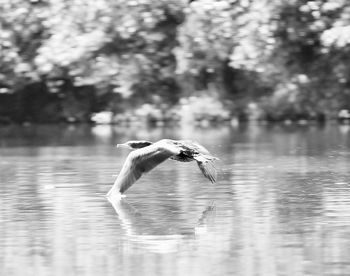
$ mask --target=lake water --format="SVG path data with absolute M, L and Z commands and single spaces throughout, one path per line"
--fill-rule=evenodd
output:
M 350 275 L 350 126 L 329 125 L 321 126 L 268 126 L 248 125 L 237 127 L 196 128 L 192 127 L 166 128 L 147 128 L 140 126 L 125 128 L 114 126 L 58 126 L 0 127 L 0 275 L 65 275 L 269 275 Z M 221 160 L 217 162 L 218 182 L 214 185 L 202 176 L 195 163 L 165 162 L 143 177 L 127 191 L 127 197 L 120 201 L 109 202 L 105 197 L 128 154 L 127 150 L 116 149 L 114 144 L 131 139 L 148 139 L 154 141 L 165 137 L 177 139 L 190 138 L 201 143 Z

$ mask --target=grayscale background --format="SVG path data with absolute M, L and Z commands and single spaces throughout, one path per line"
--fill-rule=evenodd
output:
M 0 0 L 0 276 L 141 275 L 216 275 L 259 276 L 350 275 L 350 2 L 346 0 L 309 1 L 305 0 L 131 0 Z M 218 181 L 213 185 L 202 175 L 195 164 L 166 161 L 137 181 L 120 201 L 109 201 L 106 197 L 128 154 L 128 150 L 116 148 L 116 144 L 135 139 L 157 141 L 164 138 L 193 140 L 201 144 L 217 157 Z

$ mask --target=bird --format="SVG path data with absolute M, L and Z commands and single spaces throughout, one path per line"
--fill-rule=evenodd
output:
M 213 162 L 220 159 L 211 155 L 208 150 L 196 142 L 189 140 L 181 140 L 163 139 L 153 143 L 153 142 L 142 140 L 132 140 L 121 144 L 117 144 L 117 147 L 124 147 L 132 150 L 127 157 L 118 176 L 117 177 L 112 187 L 107 194 L 107 198 L 113 195 L 121 196 L 144 174 L 150 171 L 163 162 L 168 159 L 170 159 L 181 162 L 187 162 L 196 161 L 199 168 L 205 177 L 209 179 L 213 184 L 217 179 L 217 172 Z

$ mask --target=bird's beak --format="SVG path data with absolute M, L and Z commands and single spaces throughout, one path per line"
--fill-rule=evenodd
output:
M 129 148 L 131 147 L 126 144 L 117 144 L 116 147 L 119 148 L 124 148 L 131 149 Z

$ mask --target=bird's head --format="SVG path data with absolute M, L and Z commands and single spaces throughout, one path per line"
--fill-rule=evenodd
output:
M 122 147 L 130 149 L 137 149 L 142 148 L 148 146 L 152 144 L 152 142 L 146 141 L 141 141 L 131 140 L 133 141 L 128 141 L 124 143 L 120 144 L 117 144 L 117 147 Z

